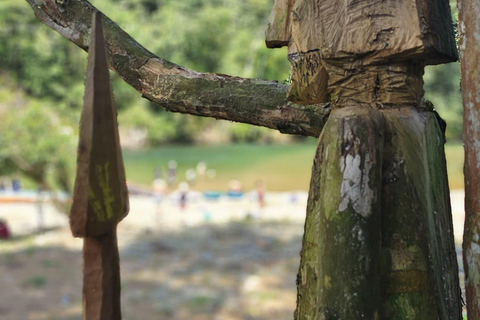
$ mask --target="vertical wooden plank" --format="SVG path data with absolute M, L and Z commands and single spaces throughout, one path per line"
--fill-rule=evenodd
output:
M 465 158 L 464 170 L 465 178 L 465 222 L 463 242 L 463 255 L 466 278 L 465 286 L 466 290 L 467 316 L 469 320 L 480 320 L 480 164 L 480 58 L 480 2 L 471 0 L 460 0 L 458 4 L 459 14 L 460 50 L 462 81 L 462 91 L 464 111 L 464 136 Z

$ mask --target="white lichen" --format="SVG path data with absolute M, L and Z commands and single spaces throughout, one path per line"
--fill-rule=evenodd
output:
M 474 102 L 469 101 L 464 103 L 467 108 L 468 114 L 467 112 L 468 125 L 472 134 L 473 144 L 470 146 L 473 147 L 472 153 L 473 152 L 477 160 L 480 160 L 480 139 L 478 138 L 480 135 L 480 115 L 478 111 Z M 480 169 L 480 162 L 477 161 L 477 169 Z
M 369 187 L 369 175 L 373 164 L 370 159 L 370 156 L 367 152 L 362 167 L 362 159 L 360 154 L 355 155 L 347 154 L 340 158 L 340 169 L 343 175 L 343 180 L 341 186 L 341 200 L 338 209 L 341 212 L 346 210 L 350 204 L 354 211 L 366 218 L 370 216 L 372 212 L 372 203 L 375 197 L 375 191 Z

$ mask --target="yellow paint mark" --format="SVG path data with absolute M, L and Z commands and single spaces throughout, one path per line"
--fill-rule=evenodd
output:
M 95 170 L 96 176 L 98 180 L 98 185 L 101 191 L 101 196 L 97 196 L 91 186 L 89 188 L 89 202 L 96 216 L 96 220 L 100 222 L 104 222 L 108 220 L 111 220 L 114 216 L 113 204 L 115 200 L 112 189 L 110 186 L 110 181 L 109 170 L 110 163 L 106 162 L 103 166 L 101 165 L 96 165 Z M 105 207 L 105 211 L 103 210 L 102 203 L 103 198 L 103 206 Z
M 102 222 L 105 221 L 105 215 L 102 208 L 101 202 L 97 199 L 93 190 L 90 186 L 89 189 L 89 194 L 88 199 L 89 197 L 89 202 L 97 218 L 97 220 Z
M 99 185 L 102 191 L 104 200 L 104 204 L 106 212 L 106 219 L 112 219 L 114 215 L 113 209 L 112 205 L 115 200 L 112 190 L 110 186 L 109 175 L 109 170 L 110 163 L 106 162 L 104 166 L 98 165 L 96 167 L 96 171 L 99 178 Z

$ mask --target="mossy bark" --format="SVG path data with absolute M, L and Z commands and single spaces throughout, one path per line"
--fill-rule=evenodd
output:
M 343 108 L 333 112 L 322 132 L 315 159 L 308 205 L 300 268 L 298 276 L 298 303 L 295 319 L 376 319 L 380 306 L 380 282 L 381 224 L 381 177 L 384 121 L 381 113 L 367 108 Z
M 296 319 L 461 319 L 461 311 L 457 264 L 453 236 L 445 161 L 443 150 L 444 138 L 434 113 L 413 108 L 402 108 L 398 110 L 375 110 L 363 107 L 349 107 L 333 111 L 322 132 L 314 163 L 298 280 L 298 303 L 295 315 Z
M 465 285 L 467 308 L 467 315 L 469 320 L 480 320 L 480 314 L 480 164 L 480 74 L 479 70 L 480 60 L 480 22 L 479 18 L 480 10 L 480 2 L 469 0 L 458 0 L 459 15 L 460 47 L 462 79 L 462 85 L 464 129 L 465 163 L 464 171 L 465 175 L 465 222 L 463 240 L 463 257 L 465 273 Z
M 444 137 L 435 114 L 428 111 L 419 111 L 413 108 L 400 111 L 391 110 L 383 113 L 387 124 L 383 174 L 382 203 L 382 319 L 461 319 L 461 308 L 457 261 L 454 242 L 444 148 Z

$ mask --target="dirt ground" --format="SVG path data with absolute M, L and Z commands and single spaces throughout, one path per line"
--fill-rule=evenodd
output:
M 184 211 L 180 210 L 175 194 L 158 206 L 151 197 L 131 197 L 131 210 L 129 216 L 120 223 L 118 231 L 122 282 L 122 311 L 124 320 L 163 319 L 213 319 L 217 320 L 256 319 L 292 319 L 296 300 L 295 280 L 298 266 L 306 203 L 306 194 L 302 192 L 267 194 L 267 206 L 261 210 L 253 197 L 248 196 L 241 200 L 223 199 L 216 201 L 206 201 L 194 196 Z M 0 320 L 81 320 L 82 258 L 81 254 L 82 240 L 73 238 L 68 228 L 68 218 L 47 205 L 43 205 L 43 227 L 47 230 L 36 232 L 39 223 L 38 206 L 34 204 L 0 204 L 0 218 L 8 220 L 14 239 L 0 242 Z M 457 243 L 460 243 L 463 224 L 463 193 L 453 192 L 452 199 Z

